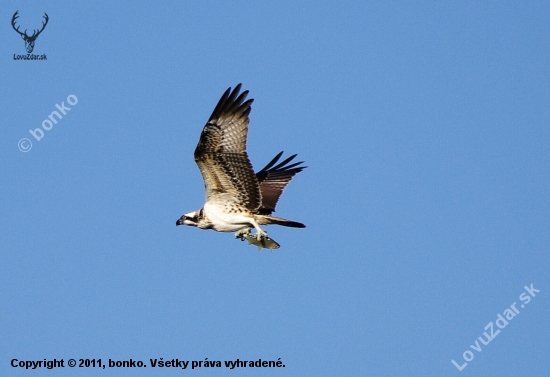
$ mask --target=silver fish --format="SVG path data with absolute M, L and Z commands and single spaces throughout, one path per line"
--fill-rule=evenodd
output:
M 245 238 L 246 239 L 248 240 L 249 245 L 252 244 L 258 246 L 258 251 L 262 251 L 262 248 L 271 249 L 278 249 L 280 246 L 277 242 L 268 237 L 263 237 L 258 241 L 256 237 L 256 235 L 246 234 L 248 235 L 243 235 L 239 237 L 243 242 Z

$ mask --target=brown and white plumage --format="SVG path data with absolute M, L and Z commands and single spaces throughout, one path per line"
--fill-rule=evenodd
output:
M 304 224 L 273 216 L 272 214 L 282 192 L 293 176 L 304 169 L 301 162 L 289 164 L 296 155 L 292 156 L 277 164 L 283 152 L 281 152 L 261 170 L 255 174 L 246 151 L 246 144 L 252 99 L 246 100 L 249 91 L 240 92 L 241 83 L 232 90 L 228 88 L 219 101 L 203 130 L 194 153 L 194 158 L 203 176 L 206 194 L 206 200 L 202 209 L 183 215 L 175 224 L 195 226 L 204 229 L 213 229 L 217 231 L 237 231 L 236 237 L 247 236 L 252 226 L 257 230 L 256 237 L 259 242 L 262 237 L 267 238 L 267 233 L 258 225 L 274 224 L 292 227 L 305 227 Z

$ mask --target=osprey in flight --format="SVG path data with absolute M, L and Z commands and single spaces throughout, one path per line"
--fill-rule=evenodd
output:
M 203 130 L 194 153 L 194 158 L 203 176 L 206 193 L 206 201 L 202 209 L 182 215 L 177 221 L 175 225 L 186 225 L 223 232 L 236 231 L 235 237 L 246 240 L 260 247 L 279 248 L 278 244 L 268 237 L 260 225 L 274 224 L 291 227 L 304 228 L 304 224 L 271 215 L 283 190 L 295 174 L 303 170 L 306 166 L 299 166 L 302 162 L 289 163 L 297 156 L 293 155 L 278 163 L 283 151 L 278 154 L 259 172 L 255 173 L 246 152 L 246 144 L 250 112 L 253 99 L 245 100 L 249 91 L 239 94 L 241 87 L 239 83 L 232 92 L 229 87 L 219 101 Z M 256 228 L 256 233 L 253 237 L 250 233 L 251 228 Z

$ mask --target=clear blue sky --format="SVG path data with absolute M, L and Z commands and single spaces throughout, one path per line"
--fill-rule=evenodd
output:
M 172 375 L 347 376 L 544 376 L 550 367 L 550 172 L 550 4 L 546 2 L 406 1 L 304 2 L 135 2 L 4 1 L 0 14 L 0 130 L 0 374 L 7 376 L 168 376 Z M 248 144 L 252 164 L 258 170 L 280 151 L 297 155 L 309 167 L 293 179 L 282 197 L 275 214 L 307 224 L 306 230 L 268 226 L 269 235 L 282 245 L 277 251 L 260 251 L 235 239 L 231 234 L 174 226 L 181 214 L 200 208 L 204 201 L 203 182 L 192 155 L 202 129 L 223 91 L 242 82 L 254 100 Z M 28 371 L 9 366 L 12 360 L 64 359 L 143 360 L 148 366 L 141 369 L 70 368 Z M 282 360 L 285 368 L 201 368 L 177 371 L 150 367 L 149 358 L 169 360 Z M 13 55 L 25 54 L 25 44 L 9 24 L 17 9 L 21 29 L 39 28 L 45 11 L 50 21 L 36 42 L 33 54 L 48 56 L 46 61 L 14 61 Z M 496 322 L 514 302 L 518 312 L 489 344 L 475 343 L 490 322 Z M 31 134 L 63 101 L 71 109 L 38 141 Z M 539 290 L 523 308 L 520 296 L 530 285 Z M 23 137 L 33 142 L 31 151 L 21 152 L 17 145 Z

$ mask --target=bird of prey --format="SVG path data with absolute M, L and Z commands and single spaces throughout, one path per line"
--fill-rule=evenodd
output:
M 275 224 L 289 227 L 304 228 L 304 224 L 272 215 L 283 190 L 295 174 L 303 170 L 306 166 L 300 166 L 303 162 L 290 162 L 295 158 L 296 154 L 278 162 L 283 152 L 278 153 L 262 170 L 255 173 L 246 152 L 246 144 L 252 99 L 245 100 L 249 91 L 240 92 L 241 83 L 232 90 L 228 88 L 222 96 L 201 133 L 199 142 L 194 152 L 194 158 L 203 176 L 206 193 L 206 200 L 202 209 L 181 215 L 175 225 L 185 225 L 222 232 L 236 232 L 235 238 L 246 239 L 259 247 L 278 248 L 278 244 L 267 236 L 267 232 L 259 227 L 261 225 Z M 249 234 L 253 227 L 256 231 L 255 235 Z

